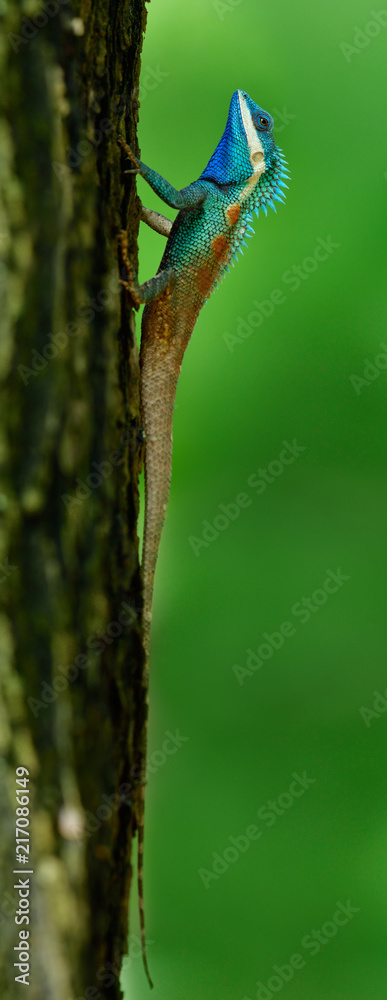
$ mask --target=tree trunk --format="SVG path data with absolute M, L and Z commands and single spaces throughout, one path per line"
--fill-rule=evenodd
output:
M 119 971 L 127 946 L 131 846 L 135 829 L 131 796 L 139 769 L 140 736 L 146 710 L 142 681 L 143 656 L 139 620 L 141 598 L 136 525 L 142 446 L 139 410 L 138 359 L 132 315 L 128 313 L 121 292 L 117 233 L 129 223 L 129 251 L 135 259 L 139 207 L 130 178 L 124 186 L 122 155 L 115 138 L 121 132 L 135 148 L 141 44 L 146 18 L 144 0 L 88 0 L 72 11 L 67 0 L 53 0 L 30 6 L 27 19 L 16 0 L 9 0 L 0 55 L 0 90 L 2 97 L 0 152 L 3 198 L 0 225 L 2 328 L 0 359 L 3 384 L 0 449 L 3 473 L 0 507 L 3 524 L 0 539 L 1 747 L 0 952 L 2 999 L 20 995 L 17 947 L 21 930 L 29 931 L 29 1000 L 120 997 Z M 17 861 L 15 824 L 17 776 L 15 768 L 26 768 L 29 775 L 29 830 L 21 823 Z M 19 880 L 29 881 L 20 910 L 30 921 L 16 924 L 15 912 L 19 907 Z M 30 853 L 20 838 L 30 833 Z

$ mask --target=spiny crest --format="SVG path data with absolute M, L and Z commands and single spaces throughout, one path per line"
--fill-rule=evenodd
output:
M 237 234 L 237 238 L 235 246 L 235 250 L 241 252 L 240 248 L 240 244 L 246 245 L 242 239 L 243 235 L 250 236 L 255 232 L 249 224 L 252 220 L 252 210 L 259 218 L 259 210 L 261 207 L 267 217 L 267 206 L 272 208 L 276 213 L 276 207 L 273 201 L 277 201 L 284 204 L 286 195 L 284 189 L 288 189 L 288 185 L 284 181 L 290 179 L 287 163 L 281 150 L 277 146 L 276 151 L 276 156 L 272 166 L 263 173 L 257 185 L 253 190 L 246 206 L 248 211 Z
M 242 246 L 248 246 L 244 239 L 253 237 L 255 231 L 251 225 L 253 218 L 252 211 L 259 217 L 259 209 L 261 208 L 267 217 L 267 205 L 276 212 L 274 201 L 283 203 L 286 196 L 284 189 L 289 189 L 284 180 L 290 179 L 287 163 L 281 150 L 277 146 L 275 161 L 270 169 L 263 174 L 246 204 L 247 214 L 243 213 L 243 218 L 240 225 L 236 231 L 234 240 L 231 247 L 231 257 L 229 262 L 223 266 L 221 275 L 230 271 L 229 263 L 234 267 L 234 262 L 239 260 L 238 254 L 243 255 Z
M 271 166 L 261 177 L 251 196 L 251 205 L 257 216 L 259 215 L 259 209 L 261 207 L 267 217 L 267 205 L 276 211 L 274 201 L 284 203 L 285 196 L 285 189 L 289 186 L 284 182 L 290 178 L 287 163 L 281 150 L 276 146 L 276 154 L 273 162 Z

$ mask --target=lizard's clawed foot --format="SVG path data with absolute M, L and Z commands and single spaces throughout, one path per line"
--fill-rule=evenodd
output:
M 132 152 L 130 148 L 122 136 L 118 135 L 116 139 L 134 165 L 135 169 L 130 171 L 124 171 L 128 173 L 131 172 L 139 172 L 140 169 L 138 160 L 137 159 Z
M 138 283 L 128 256 L 128 242 L 126 230 L 122 230 L 119 235 L 119 239 L 121 250 L 121 254 L 126 274 L 126 280 L 120 278 L 120 282 L 131 297 L 135 309 L 138 310 L 141 303 L 141 299 L 139 292 Z

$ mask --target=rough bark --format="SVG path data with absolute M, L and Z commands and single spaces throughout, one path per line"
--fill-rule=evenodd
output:
M 2 1000 L 18 996 L 22 987 L 14 981 L 19 927 L 15 923 L 15 849 L 15 767 L 24 766 L 30 771 L 31 868 L 29 1000 L 120 997 L 119 970 L 127 945 L 131 845 L 134 832 L 132 793 L 145 707 L 141 683 L 142 651 L 139 623 L 140 594 L 137 533 L 138 475 L 142 457 L 137 356 L 132 315 L 128 315 L 119 284 L 118 231 L 129 223 L 129 248 L 135 257 L 139 209 L 130 178 L 123 185 L 122 154 L 115 141 L 119 131 L 135 146 L 140 55 L 146 15 L 144 0 L 86 0 L 71 10 L 68 0 L 29 4 L 28 20 L 15 0 L 7 6 L 0 52 L 0 166 L 3 196 L 0 223 L 2 326 L 0 361 L 3 381 L 0 450 L 3 473 L 0 544 L 1 746 L 0 953 Z

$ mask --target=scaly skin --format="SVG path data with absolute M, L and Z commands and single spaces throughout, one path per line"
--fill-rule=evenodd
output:
M 171 228 L 158 274 L 140 287 L 127 258 L 125 233 L 121 235 L 122 250 L 127 272 L 126 288 L 136 307 L 144 303 L 140 357 L 142 418 L 145 437 L 145 525 L 142 567 L 143 583 L 143 610 L 142 619 L 145 660 L 144 685 L 148 686 L 150 636 L 155 569 L 168 500 L 171 475 L 173 414 L 177 383 L 184 354 L 200 311 L 212 290 L 236 257 L 245 236 L 252 235 L 252 212 L 262 208 L 267 215 L 267 204 L 275 210 L 274 200 L 281 201 L 287 175 L 286 164 L 281 151 L 274 144 L 272 118 L 252 101 L 245 92 L 237 91 L 232 96 L 225 132 L 201 177 L 182 191 L 175 190 L 165 179 L 135 158 L 124 142 L 120 140 L 135 168 L 166 203 L 180 210 Z M 146 973 L 151 986 L 146 957 L 143 891 L 144 783 L 139 788 L 136 817 L 138 830 L 138 887 L 143 958 Z M 143 219 L 164 235 L 169 229 L 168 220 L 143 208 Z M 146 733 L 144 733 L 143 760 L 146 753 Z

